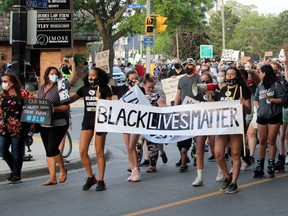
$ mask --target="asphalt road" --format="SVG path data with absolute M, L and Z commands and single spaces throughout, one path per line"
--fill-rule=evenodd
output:
M 179 158 L 179 153 L 174 143 L 165 147 L 168 157 L 168 163 L 164 165 L 159 157 L 157 172 L 148 174 L 145 168 L 141 168 L 143 178 L 137 183 L 126 182 L 128 163 L 126 151 L 121 134 L 109 134 L 107 140 L 107 147 L 110 153 L 110 158 L 107 162 L 105 180 L 107 187 L 107 191 L 96 192 L 94 187 L 85 192 L 81 190 L 86 175 L 83 169 L 68 172 L 67 182 L 54 186 L 44 187 L 40 184 L 46 180 L 48 176 L 26 179 L 23 183 L 16 185 L 10 185 L 6 183 L 0 183 L 0 216 L 7 216 L 38 216 L 55 215 L 59 216 L 86 215 L 112 216 L 117 215 L 163 215 L 168 216 L 181 215 L 206 216 L 229 215 L 242 216 L 259 215 L 263 216 L 278 215 L 287 215 L 287 203 L 286 198 L 288 193 L 287 182 L 288 175 L 285 171 L 282 175 L 277 173 L 275 178 L 271 179 L 266 176 L 262 179 L 252 179 L 254 165 L 246 171 L 241 172 L 238 183 L 239 189 L 238 194 L 224 194 L 218 190 L 222 184 L 215 181 L 217 167 L 215 162 L 206 162 L 211 153 L 207 152 L 205 156 L 204 187 L 192 187 L 191 184 L 196 176 L 196 169 L 190 163 L 188 172 L 180 173 L 175 165 Z M 81 123 L 81 116 L 82 108 L 73 109 L 73 121 Z M 73 140 L 79 139 L 79 125 L 73 124 L 72 136 Z M 92 167 L 97 177 L 97 166 Z

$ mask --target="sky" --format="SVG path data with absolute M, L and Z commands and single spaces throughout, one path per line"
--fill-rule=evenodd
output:
M 256 5 L 260 14 L 266 14 L 270 13 L 275 14 L 277 15 L 285 10 L 288 10 L 288 1 L 286 0 L 238 0 L 236 1 L 244 5 L 248 5 L 252 4 Z

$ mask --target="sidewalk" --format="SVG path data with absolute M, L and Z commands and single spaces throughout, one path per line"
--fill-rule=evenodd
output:
M 30 154 L 34 157 L 29 161 L 24 161 L 23 163 L 22 174 L 22 179 L 40 176 L 49 174 L 46 162 L 46 157 L 44 147 L 43 145 L 39 134 L 35 134 L 33 137 L 34 141 L 31 147 L 32 152 L 31 150 Z M 74 142 L 73 140 L 73 147 L 72 152 L 68 159 L 69 163 L 65 163 L 65 167 L 69 170 L 72 170 L 79 169 L 83 168 L 80 158 L 79 153 L 79 142 Z M 1 158 L 0 161 L 0 182 L 1 182 L 5 181 L 10 173 L 10 170 L 8 166 L 5 161 Z M 90 152 L 92 164 L 96 164 L 97 163 L 95 155 L 95 152 L 91 152 L 93 151 L 93 149 L 91 145 Z M 109 159 L 109 152 L 108 148 L 105 148 L 105 157 Z
M 22 179 L 40 176 L 49 174 L 46 162 L 46 157 L 44 147 L 41 139 L 39 134 L 35 134 L 33 137 L 33 143 L 31 147 L 32 152 L 30 154 L 34 157 L 29 161 L 24 161 L 22 171 Z M 68 170 L 72 170 L 79 169 L 83 167 L 80 159 L 79 152 L 79 140 L 72 140 L 73 144 L 72 152 L 68 159 L 69 163 L 65 163 L 65 165 Z M 10 173 L 10 169 L 4 160 L 0 156 L 0 182 L 5 181 L 7 177 Z M 79 99 L 70 106 L 75 108 L 75 107 L 79 108 L 83 107 L 83 99 Z M 91 159 L 93 164 L 97 163 L 96 162 L 95 152 L 91 152 L 93 148 L 90 148 Z M 107 159 L 109 157 L 109 153 L 108 148 L 105 148 L 105 155 Z

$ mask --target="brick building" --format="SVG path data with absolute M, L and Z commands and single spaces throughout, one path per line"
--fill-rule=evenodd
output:
M 65 55 L 70 54 L 85 54 L 85 56 L 87 52 L 86 43 L 99 40 L 97 33 L 87 33 L 83 34 L 79 33 L 73 33 L 73 48 L 57 49 L 58 48 L 48 49 L 34 49 L 33 46 L 27 46 L 26 51 L 25 58 L 26 56 L 26 61 L 30 62 L 33 67 L 34 67 L 36 71 L 38 76 L 40 76 L 40 83 L 43 82 L 42 78 L 45 70 L 47 67 L 52 65 L 57 67 L 60 67 L 61 62 Z M 2 14 L 0 16 L 0 66 L 5 63 L 12 61 L 12 49 L 11 45 L 9 41 L 10 37 L 10 24 L 9 17 Z M 82 66 L 78 66 L 78 70 L 81 70 Z

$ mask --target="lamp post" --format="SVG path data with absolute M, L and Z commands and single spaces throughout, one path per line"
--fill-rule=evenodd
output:
M 13 3 L 11 16 L 12 20 L 12 28 L 10 29 L 12 48 L 12 60 L 15 72 L 15 73 L 19 78 L 23 86 L 25 86 L 25 48 L 27 41 L 27 17 L 26 0 L 14 0 Z
M 151 54 L 150 52 L 151 48 L 150 46 L 146 46 L 146 73 L 150 73 L 150 54 Z M 152 1 L 148 0 L 147 1 L 146 6 L 147 14 L 146 12 L 146 17 L 150 17 L 150 2 Z

